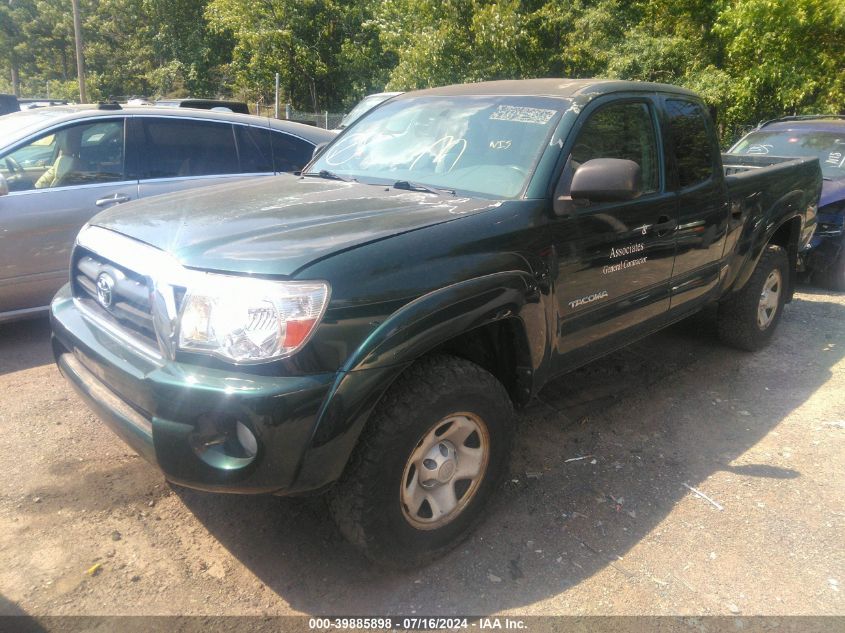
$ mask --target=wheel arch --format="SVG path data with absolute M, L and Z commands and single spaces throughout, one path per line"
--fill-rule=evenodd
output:
M 766 243 L 765 247 L 774 246 L 780 246 L 786 251 L 789 267 L 785 302 L 790 303 L 794 295 L 797 279 L 799 244 L 803 221 L 800 215 L 795 215 L 783 221 L 772 234 Z M 761 250 L 758 261 L 763 251 Z
M 508 271 L 461 282 L 435 291 L 407 304 L 383 322 L 350 357 L 324 401 L 316 421 L 309 446 L 301 462 L 293 489 L 307 490 L 323 487 L 340 477 L 361 433 L 375 408 L 393 384 L 419 359 L 434 353 L 447 353 L 476 363 L 503 383 L 512 401 L 517 405 L 526 404 L 535 390 L 535 370 L 543 361 L 547 332 L 544 309 L 530 275 L 521 271 Z
M 769 246 L 780 246 L 786 251 L 789 264 L 787 286 L 786 303 L 791 302 L 795 289 L 797 278 L 797 265 L 799 245 L 804 221 L 799 209 L 800 202 L 803 198 L 802 192 L 793 192 L 778 201 L 767 215 L 770 221 L 763 224 L 762 228 L 758 230 L 758 237 L 753 240 L 753 246 L 749 252 L 732 288 L 732 293 L 742 289 L 751 277 L 763 254 Z

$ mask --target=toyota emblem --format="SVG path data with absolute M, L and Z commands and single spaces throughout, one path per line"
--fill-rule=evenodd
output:
M 107 309 L 110 308 L 113 302 L 113 293 L 115 281 L 108 273 L 103 272 L 98 276 L 96 284 L 97 288 L 97 299 L 101 306 Z

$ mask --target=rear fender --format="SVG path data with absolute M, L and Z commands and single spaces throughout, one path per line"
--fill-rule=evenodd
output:
M 751 246 L 732 287 L 733 292 L 741 290 L 751 277 L 760 259 L 768 246 L 773 243 L 773 238 L 778 237 L 774 242 L 784 247 L 790 260 L 787 301 L 791 300 L 794 290 L 797 265 L 798 246 L 804 220 L 802 207 L 806 194 L 802 191 L 792 191 L 778 200 L 761 217 L 749 219 L 749 230 L 754 231 L 750 238 Z

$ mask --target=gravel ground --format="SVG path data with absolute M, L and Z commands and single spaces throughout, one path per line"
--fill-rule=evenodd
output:
M 721 346 L 704 318 L 685 322 L 550 384 L 532 406 L 519 414 L 520 433 L 509 479 L 479 530 L 452 554 L 412 573 L 388 573 L 371 566 L 343 541 L 331 523 L 322 500 L 214 495 L 174 487 L 97 421 L 60 377 L 49 356 L 49 326 L 43 319 L 0 326 L 0 575 L 0 614 L 66 615 L 131 614 L 425 614 L 616 615 L 845 614 L 845 360 L 845 295 L 804 287 L 788 308 L 775 342 L 764 352 L 750 355 Z M 684 484 L 700 490 L 722 508 L 690 491 Z

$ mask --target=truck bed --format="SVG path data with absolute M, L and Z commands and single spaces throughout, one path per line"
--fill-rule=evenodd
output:
M 800 164 L 806 162 L 816 161 L 818 159 L 811 157 L 791 157 L 768 155 L 745 155 L 722 153 L 722 163 L 725 176 L 730 176 L 749 171 L 769 168 L 778 165 L 783 165 L 786 163 Z
M 797 252 L 801 250 L 811 239 L 816 226 L 815 210 L 822 182 L 821 168 L 816 157 L 747 156 L 723 154 L 722 158 L 729 203 L 731 211 L 728 247 L 725 253 L 732 253 L 727 260 L 730 264 L 729 283 L 744 269 L 746 277 L 750 273 L 773 228 L 780 226 L 787 217 L 794 215 L 804 217 L 798 237 Z M 793 260 L 797 253 L 789 253 Z

